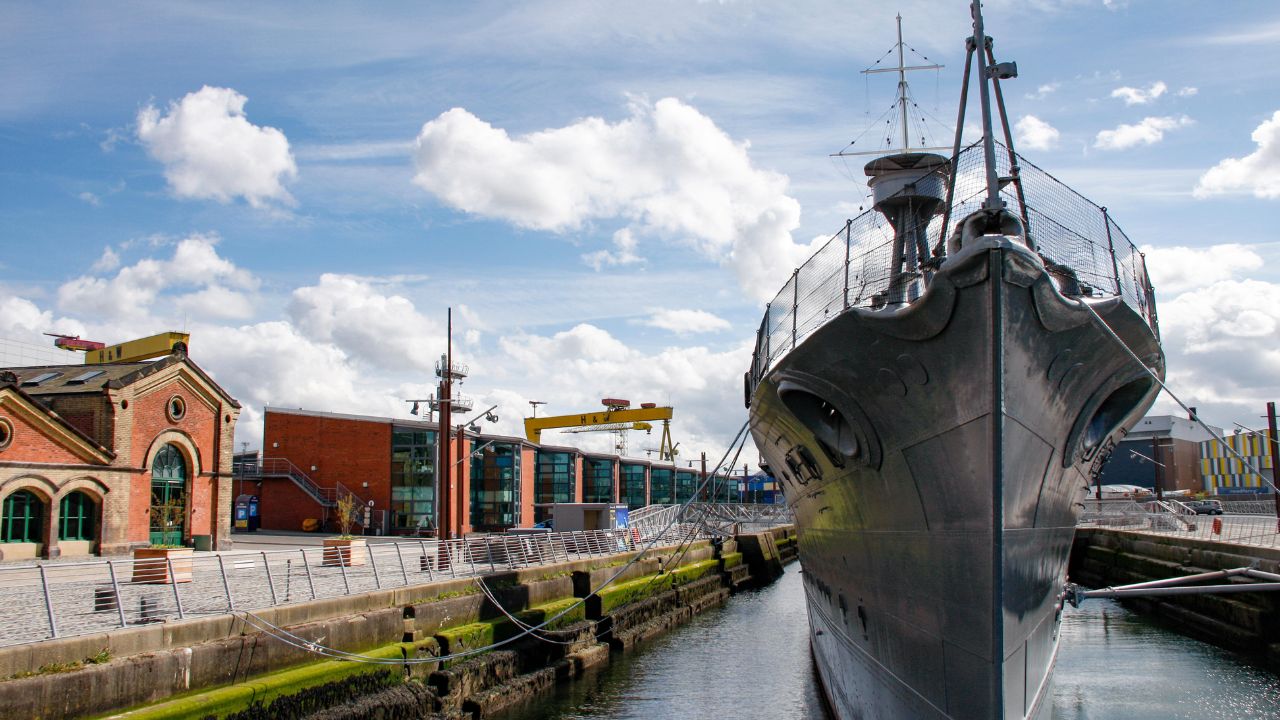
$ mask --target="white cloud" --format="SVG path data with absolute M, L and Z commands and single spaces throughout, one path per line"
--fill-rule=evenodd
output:
M 613 241 L 616 251 L 600 250 L 581 255 L 583 261 L 597 271 L 601 270 L 606 266 L 629 265 L 643 262 L 644 258 L 635 253 L 637 242 L 633 232 L 627 227 L 614 232 Z
M 1151 145 L 1162 141 L 1165 132 L 1193 124 L 1194 120 L 1184 115 L 1182 116 L 1148 117 L 1136 124 L 1122 124 L 1114 129 L 1100 131 L 1096 137 L 1094 146 L 1105 150 L 1121 150 L 1140 145 Z
M 206 86 L 169 105 L 166 114 L 150 104 L 137 115 L 137 136 L 152 157 L 164 165 L 166 178 L 173 193 L 180 198 L 212 199 L 225 203 L 242 196 L 251 206 L 261 207 L 271 201 L 290 204 L 294 201 L 282 183 L 297 176 L 297 168 L 284 133 L 275 128 L 256 126 L 247 120 L 243 109 L 248 98 L 231 89 Z
M 790 234 L 799 224 L 800 204 L 786 194 L 787 178 L 752 166 L 746 143 L 735 142 L 702 113 L 672 97 L 653 103 L 632 102 L 630 117 L 613 124 L 599 118 L 586 118 L 564 127 L 513 137 L 457 107 L 424 124 L 415 144 L 415 183 L 451 206 L 475 214 L 501 218 L 523 227 L 563 232 L 597 219 L 625 219 L 632 231 L 684 243 L 732 268 L 744 288 L 762 298 L 772 293 L 785 271 L 803 260 L 803 247 L 793 242 Z
M 255 291 L 259 283 L 252 274 L 218 255 L 215 246 L 219 240 L 214 234 L 194 234 L 178 241 L 169 259 L 145 258 L 132 265 L 121 268 L 113 277 L 85 275 L 60 285 L 57 294 L 58 307 L 65 312 L 107 320 L 137 321 L 150 317 L 155 303 L 162 296 L 166 302 L 198 315 L 207 314 L 221 318 L 246 316 L 250 311 L 249 299 L 241 295 L 233 300 L 239 291 Z M 92 269 L 91 273 L 106 273 L 119 266 L 119 257 L 108 247 Z M 210 302 L 214 298 L 227 305 L 221 308 Z
M 1112 91 L 1111 97 L 1122 99 L 1126 105 L 1132 105 L 1149 104 L 1167 92 L 1167 85 L 1161 81 L 1156 81 L 1145 89 L 1126 86 L 1117 88 Z
M 322 275 L 318 284 L 294 289 L 287 311 L 297 329 L 315 340 L 333 344 L 351 357 L 378 368 L 422 372 L 430 371 L 444 345 L 445 328 L 421 315 L 410 300 L 400 295 L 382 293 L 365 279 L 352 276 L 327 273 Z
M 1043 99 L 1054 93 L 1060 86 L 1059 82 L 1055 82 L 1040 85 L 1034 93 L 1026 93 L 1025 96 L 1027 99 L 1038 100 Z
M 87 191 L 79 193 L 78 198 L 84 202 L 92 206 L 97 207 L 101 207 L 101 199 L 92 192 Z
M 1179 89 L 1176 94 L 1180 97 L 1191 97 L 1198 94 L 1198 88 L 1191 86 L 1186 86 Z
M 1145 255 L 1148 272 L 1160 298 L 1208 286 L 1240 276 L 1244 272 L 1256 270 L 1263 267 L 1264 261 L 1252 247 L 1238 244 L 1222 244 L 1201 248 L 1195 248 L 1182 246 L 1168 247 L 1143 246 L 1142 250 Z
M 642 324 L 666 330 L 682 336 L 693 334 L 725 331 L 731 329 L 731 323 L 711 313 L 701 310 L 679 309 L 675 310 L 667 309 L 662 309 L 654 312 L 652 316 L 643 321 Z
M 1195 196 L 1201 198 L 1213 195 L 1237 192 L 1249 192 L 1260 198 L 1280 198 L 1280 109 L 1267 120 L 1261 123 L 1253 132 L 1251 136 L 1258 148 L 1252 153 L 1240 158 L 1226 158 L 1206 172 L 1199 180 L 1194 190 Z
M 96 273 L 103 273 L 112 271 L 119 267 L 120 263 L 120 259 L 117 253 L 110 246 L 106 246 L 100 258 L 91 266 L 91 272 Z
M 1048 123 L 1032 115 L 1026 115 L 1019 119 L 1015 126 L 1015 132 L 1019 146 L 1026 149 L 1037 150 L 1051 150 L 1057 143 L 1060 135 L 1059 131 Z

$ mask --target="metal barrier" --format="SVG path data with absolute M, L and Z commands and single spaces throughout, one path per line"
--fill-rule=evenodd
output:
M 1158 332 L 1154 300 L 1142 254 L 1111 219 L 1106 209 L 1091 202 L 1043 170 L 997 145 L 997 171 L 1001 178 L 1017 176 L 1019 183 L 1008 183 L 1001 191 L 1011 211 L 1024 218 L 1028 244 L 1038 252 L 1066 295 L 1098 298 L 1119 296 Z M 794 273 L 768 306 L 758 331 L 748 382 L 749 395 L 772 364 L 841 312 L 853 307 L 882 308 L 892 303 L 894 230 L 879 211 L 870 210 L 850 220 Z M 948 217 L 936 216 L 930 220 L 925 234 L 940 247 L 961 221 L 980 208 L 986 192 L 983 149 L 979 144 L 961 150 L 947 169 L 954 181 L 954 201 Z
M 1166 500 L 1162 502 L 1152 501 L 1141 502 L 1129 499 L 1105 500 L 1086 500 L 1077 527 L 1114 529 L 1163 536 L 1191 538 L 1206 541 L 1250 547 L 1280 547 L 1280 524 L 1275 515 L 1275 506 L 1272 502 L 1268 513 L 1257 512 L 1262 507 L 1248 507 L 1249 512 L 1234 512 L 1237 506 L 1247 503 L 1224 503 L 1224 515 L 1196 514 L 1194 510 L 1182 502 Z M 1260 506 L 1264 503 L 1248 503 Z
M 157 559 L 113 559 L 0 567 L 0 646 L 92 633 L 129 626 L 314 600 L 614 554 L 639 549 L 651 541 L 673 545 L 707 534 L 690 523 L 665 528 L 481 535 L 451 540 L 376 541 L 348 547 L 313 547 L 276 551 L 185 554 Z

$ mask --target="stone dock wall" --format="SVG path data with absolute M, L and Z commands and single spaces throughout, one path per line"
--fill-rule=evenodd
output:
M 1160 536 L 1107 529 L 1079 529 L 1075 536 L 1069 571 L 1071 581 L 1088 588 L 1101 588 L 1220 570 L 1253 566 L 1260 570 L 1275 573 L 1280 572 L 1280 549 L 1238 546 L 1189 538 Z M 1261 593 L 1135 598 L 1123 601 L 1126 606 L 1156 618 L 1175 631 L 1249 656 L 1280 672 L 1280 593 Z
M 628 566 L 636 552 L 494 574 L 482 578 L 501 609 L 488 598 L 474 579 L 468 578 L 257 610 L 253 615 L 296 636 L 293 645 L 262 631 L 241 614 L 160 623 L 0 649 L 0 706 L 3 716 L 49 720 L 102 716 L 117 718 L 228 718 L 232 720 L 374 718 L 482 718 L 570 679 L 724 601 L 737 590 L 772 581 L 780 572 L 789 546 L 794 558 L 794 531 L 782 528 L 719 542 L 703 541 L 655 550 Z M 383 659 L 386 665 L 320 658 L 306 643 Z M 477 655 L 442 661 L 431 659 L 513 640 Z M 524 627 L 553 619 L 539 639 L 520 635 Z M 624 568 L 607 588 L 579 602 Z

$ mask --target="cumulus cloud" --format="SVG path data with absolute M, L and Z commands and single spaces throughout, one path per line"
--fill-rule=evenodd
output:
M 1226 158 L 1205 173 L 1198 182 L 1194 190 L 1195 196 L 1200 198 L 1232 192 L 1248 192 L 1259 198 L 1280 198 L 1280 109 L 1267 120 L 1261 123 L 1253 132 L 1251 136 L 1258 148 L 1252 153 L 1241 158 Z
M 1144 246 L 1142 250 L 1146 257 L 1146 263 L 1151 280 L 1161 298 L 1235 278 L 1242 273 L 1259 269 L 1265 264 L 1256 250 L 1246 245 L 1236 244 L 1220 244 L 1214 246 L 1198 248 L 1181 246 L 1169 247 Z
M 318 284 L 294 289 L 288 308 L 289 317 L 300 331 L 317 340 L 332 343 L 349 355 L 375 367 L 395 370 L 430 371 L 444 344 L 445 328 L 421 315 L 410 300 L 398 294 L 385 294 L 366 279 L 348 275 L 325 273 Z
M 662 309 L 656 311 L 648 318 L 642 321 L 642 324 L 666 330 L 681 336 L 693 334 L 716 332 L 727 330 L 731 328 L 731 323 L 711 313 L 702 310 L 680 309 Z
M 293 200 L 283 183 L 296 177 L 297 169 L 285 134 L 276 128 L 258 126 L 250 123 L 243 110 L 248 98 L 232 89 L 206 86 L 170 104 L 165 112 L 149 104 L 137 114 L 136 129 L 138 138 L 151 156 L 164 165 L 166 178 L 172 192 L 180 198 L 212 199 L 225 203 L 240 197 L 256 208 L 272 201 L 291 204 Z
M 1095 147 L 1107 150 L 1122 150 L 1141 145 L 1153 145 L 1163 140 L 1165 132 L 1184 127 L 1195 123 L 1192 119 L 1184 115 L 1176 117 L 1169 116 L 1159 117 L 1148 117 L 1136 124 L 1122 124 L 1114 129 L 1100 131 L 1095 138 Z
M 252 304 L 242 293 L 256 290 L 259 281 L 252 274 L 219 255 L 214 247 L 220 239 L 215 234 L 195 234 L 177 241 L 168 259 L 145 258 L 121 268 L 112 277 L 101 275 L 119 267 L 120 259 L 110 247 L 106 249 L 90 274 L 69 281 L 60 286 L 57 293 L 57 306 L 65 312 L 108 320 L 137 320 L 149 316 L 156 301 L 163 295 L 165 301 L 192 312 L 223 318 L 243 318 L 251 314 Z
M 1060 135 L 1059 131 L 1048 123 L 1032 115 L 1025 115 L 1016 122 L 1015 129 L 1018 144 L 1023 148 L 1034 150 L 1049 150 L 1056 146 Z
M 633 232 L 684 243 L 732 268 L 743 287 L 762 298 L 772 293 L 785 271 L 803 260 L 804 248 L 792 241 L 791 233 L 799 224 L 800 204 L 786 194 L 788 180 L 782 175 L 752 166 L 746 143 L 736 142 L 699 111 L 672 97 L 651 104 L 634 101 L 628 117 L 613 124 L 599 118 L 585 118 L 566 126 L 514 137 L 458 107 L 424 124 L 415 142 L 415 183 L 450 206 L 470 213 L 503 219 L 522 227 L 559 232 L 576 229 L 593 220 L 622 219 Z
M 1126 105 L 1138 105 L 1149 104 L 1167 92 L 1167 85 L 1161 81 L 1157 81 L 1144 89 L 1125 86 L 1114 89 L 1111 93 L 1111 97 L 1122 99 Z
M 614 233 L 613 237 L 614 251 L 604 250 L 595 251 L 581 255 L 583 261 L 597 271 L 601 270 L 606 266 L 630 265 L 643 262 L 643 258 L 636 253 L 637 241 L 632 231 L 626 227 Z

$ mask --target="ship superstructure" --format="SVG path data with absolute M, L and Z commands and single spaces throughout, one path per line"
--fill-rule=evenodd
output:
M 998 81 L 1017 75 L 1012 63 L 996 63 L 976 1 L 957 128 L 962 128 L 971 67 L 977 70 L 985 137 L 967 148 L 958 135 L 949 157 L 908 147 L 865 165 L 875 206 L 846 225 L 791 277 L 766 310 L 745 384 L 752 432 L 763 459 L 782 484 L 798 525 L 815 660 L 828 698 L 840 718 L 1030 718 L 1048 714 L 1045 698 L 1056 654 L 1068 556 L 1079 502 L 1116 441 L 1151 406 L 1164 370 L 1153 296 L 1141 254 L 1102 209 L 1014 153 Z M 1146 366 L 1139 366 L 1100 323 L 1105 323 Z M 997 122 L 1004 130 L 1003 144 L 992 135 Z

